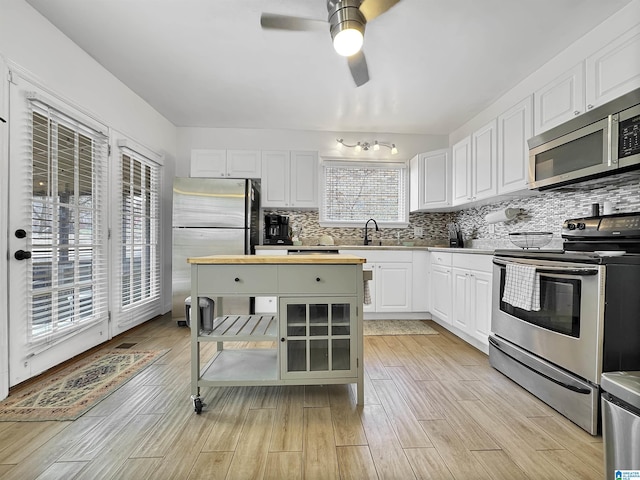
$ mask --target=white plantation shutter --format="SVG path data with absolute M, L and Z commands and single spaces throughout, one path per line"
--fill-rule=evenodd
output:
M 117 195 L 113 204 L 116 211 L 114 217 L 114 262 L 117 266 L 114 272 L 114 290 L 117 296 L 114 315 L 115 327 L 114 335 L 161 313 L 160 213 L 161 166 L 147 156 L 120 142 L 118 149 Z
M 108 280 L 106 206 L 107 136 L 89 122 L 77 120 L 83 115 L 74 115 L 72 110 L 63 112 L 34 95 L 27 95 L 29 119 L 25 147 L 30 154 L 31 164 L 29 184 L 32 199 L 29 214 L 32 232 L 27 238 L 32 257 L 27 274 L 29 323 L 28 338 L 31 344 L 48 343 L 102 320 L 108 315 Z

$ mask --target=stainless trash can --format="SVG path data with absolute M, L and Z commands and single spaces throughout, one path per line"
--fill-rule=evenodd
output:
M 214 301 L 207 297 L 199 297 L 199 314 L 201 330 L 207 332 L 213 331 Z M 191 295 L 185 299 L 186 321 L 186 325 L 190 327 Z
M 601 377 L 601 385 L 602 427 L 605 456 L 605 479 L 628 478 L 640 478 L 640 370 L 631 372 L 615 372 L 603 373 Z

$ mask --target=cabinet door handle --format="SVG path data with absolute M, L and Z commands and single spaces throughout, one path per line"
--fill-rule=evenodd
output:
M 240 282 L 240 280 L 237 276 L 234 280 L 236 282 Z
M 316 282 L 320 282 L 321 280 L 321 278 L 320 277 L 316 277 Z
M 285 338 L 283 336 L 281 339 L 281 342 L 285 342 Z

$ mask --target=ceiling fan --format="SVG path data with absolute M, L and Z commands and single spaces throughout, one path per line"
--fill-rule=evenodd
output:
M 261 17 L 261 26 L 265 29 L 274 29 L 296 31 L 303 31 L 316 30 L 320 25 L 325 26 L 328 22 L 334 48 L 338 54 L 347 57 L 348 64 L 355 83 L 358 87 L 370 81 L 366 60 L 362 48 L 366 23 L 372 20 L 394 6 L 399 0 L 327 0 L 328 19 L 327 21 L 275 14 L 263 13 Z

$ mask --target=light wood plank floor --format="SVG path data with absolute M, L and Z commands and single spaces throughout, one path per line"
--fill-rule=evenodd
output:
M 135 343 L 135 349 L 171 349 L 168 354 L 74 422 L 0 422 L 0 479 L 58 479 L 277 479 L 531 479 L 603 479 L 603 438 L 592 437 L 490 367 L 486 356 L 431 321 L 439 335 L 365 337 L 365 406 L 356 406 L 355 386 L 202 388 L 201 393 L 206 406 L 201 416 L 194 413 L 190 399 L 190 338 L 188 328 L 180 328 L 166 314 L 105 344 L 108 349 L 125 342 Z

